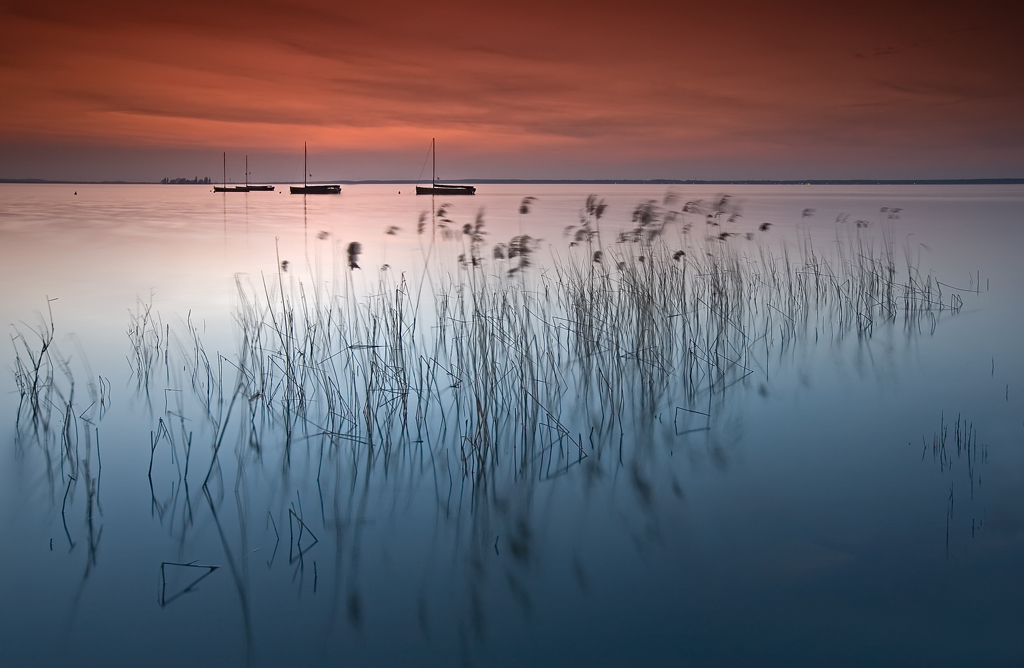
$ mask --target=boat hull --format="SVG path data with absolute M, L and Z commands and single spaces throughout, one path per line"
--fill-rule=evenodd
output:
M 251 192 L 269 192 L 275 190 L 275 185 L 250 185 L 247 189 Z
M 214 186 L 214 192 L 249 192 L 250 188 L 243 186 L 222 187 Z
M 455 185 L 438 184 L 431 186 L 416 186 L 416 195 L 475 195 L 476 191 L 475 186 L 467 185 Z
M 290 194 L 341 194 L 341 185 L 307 185 L 305 186 L 290 186 Z

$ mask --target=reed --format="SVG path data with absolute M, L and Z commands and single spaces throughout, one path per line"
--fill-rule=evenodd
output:
M 135 310 L 129 312 L 129 326 L 126 332 L 131 345 L 131 354 L 128 358 L 130 368 L 139 388 L 148 388 L 151 374 L 162 358 L 166 368 L 168 359 L 170 332 L 169 325 L 164 326 L 158 314 L 153 311 L 152 294 L 148 302 L 137 300 Z
M 187 389 L 204 420 L 209 460 L 201 462 L 204 488 L 221 479 L 220 457 L 226 443 L 240 460 L 274 454 L 287 469 L 295 445 L 320 442 L 319 481 L 326 456 L 390 473 L 398 464 L 429 469 L 441 504 L 445 478 L 451 489 L 458 477 L 481 489 L 555 477 L 607 455 L 633 461 L 631 477 L 639 493 L 644 488 L 643 451 L 664 414 L 678 435 L 708 429 L 729 393 L 756 378 L 768 383 L 770 361 L 826 336 L 828 340 L 869 339 L 882 329 L 926 330 L 962 307 L 961 294 L 921 271 L 908 248 L 900 261 L 891 211 L 876 225 L 849 224 L 825 246 L 808 236 L 778 241 L 767 223 L 745 231 L 741 211 L 730 197 L 684 202 L 673 195 L 637 204 L 626 228 L 608 239 L 605 202 L 589 196 L 563 242 L 543 242 L 520 231 L 510 239 L 492 241 L 482 209 L 460 226 L 451 208 L 442 204 L 428 230 L 425 214 L 416 226 L 423 266 L 407 272 L 367 265 L 361 243 L 319 234 L 307 275 L 277 256 L 274 271 L 256 278 L 236 277 L 236 348 L 224 354 L 209 350 L 190 313 L 177 327 L 164 323 L 149 301 L 139 301 L 128 317 L 129 363 L 139 391 L 147 393 L 161 364 L 170 389 Z M 64 467 L 78 477 L 74 383 L 55 347 L 52 317 L 25 331 L 15 330 L 15 375 L 22 400 L 18 415 L 51 442 L 44 448 L 51 468 Z M 184 395 L 179 391 L 150 436 L 151 461 L 166 442 L 182 490 L 189 483 L 196 422 L 186 424 Z M 153 494 L 153 511 L 162 516 L 166 505 Z M 529 216 L 533 199 L 520 204 L 520 217 Z M 385 238 L 402 233 L 391 226 Z
M 463 477 L 477 480 L 502 468 L 512 477 L 559 474 L 621 441 L 625 429 L 636 429 L 666 411 L 685 424 L 695 415 L 707 420 L 728 389 L 767 371 L 767 360 L 826 332 L 831 339 L 870 338 L 880 327 L 933 328 L 942 312 L 956 313 L 963 303 L 958 294 L 946 298 L 937 280 L 921 273 L 909 251 L 898 268 L 892 213 L 874 231 L 859 225 L 847 226 L 824 251 L 807 235 L 792 245 L 771 242 L 768 224 L 740 233 L 741 210 L 727 197 L 682 203 L 672 195 L 637 205 L 630 226 L 605 245 L 599 232 L 606 205 L 595 196 L 587 199 L 563 246 L 549 245 L 551 260 L 540 261 L 541 241 L 522 233 L 485 251 L 489 235 L 483 210 L 460 227 L 445 204 L 438 209 L 428 246 L 420 246 L 425 265 L 409 274 L 361 265 L 362 244 L 317 238 L 340 249 L 328 280 L 320 258 L 302 278 L 278 259 L 276 272 L 257 281 L 236 278 L 238 347 L 231 355 L 208 355 L 197 329 L 187 320 L 183 335 L 173 334 L 142 301 L 132 316 L 133 367 L 142 384 L 173 338 L 195 395 L 210 424 L 213 441 L 208 481 L 233 414 L 249 449 L 260 452 L 267 432 L 282 431 L 285 465 L 295 438 L 326 438 L 332 451 L 388 469 L 396 457 L 428 456 L 456 462 Z M 427 228 L 423 215 L 416 229 L 424 239 Z M 529 215 L 531 202 L 523 201 L 519 215 Z M 581 444 L 587 432 L 590 452 Z
M 65 356 L 57 344 L 57 331 L 51 306 L 56 299 L 47 298 L 47 317 L 40 316 L 35 326 L 14 327 L 12 342 L 14 349 L 14 377 L 19 393 L 19 402 L 15 419 L 15 445 L 18 456 L 41 455 L 44 463 L 44 479 L 54 507 L 59 497 L 61 521 L 71 552 L 85 540 L 86 560 L 83 583 L 96 564 L 97 552 L 103 528 L 96 519 L 102 515 L 100 488 L 102 472 L 99 424 L 110 405 L 110 382 L 102 376 L 93 377 L 81 345 L 73 339 L 79 353 L 77 366 L 83 366 L 88 377 L 86 385 L 90 402 L 86 405 L 76 398 L 76 377 L 72 367 L 72 356 Z M 68 517 L 77 500 L 84 496 L 84 535 L 76 541 L 72 533 L 78 533 L 73 522 L 70 526 Z

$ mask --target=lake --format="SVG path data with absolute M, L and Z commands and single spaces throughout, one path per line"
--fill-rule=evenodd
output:
M 0 314 L 8 328 L 0 402 L 0 665 L 358 665 L 1009 665 L 1024 661 L 1024 308 L 1024 186 L 814 186 L 482 185 L 474 197 L 416 197 L 410 185 L 345 185 L 340 196 L 212 192 L 207 185 L 0 185 Z

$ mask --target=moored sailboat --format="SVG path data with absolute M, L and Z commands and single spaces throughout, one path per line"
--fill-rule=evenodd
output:
M 245 187 L 248 192 L 268 192 L 276 190 L 274 185 L 252 185 L 248 183 L 248 175 L 249 177 L 247 155 L 245 164 L 246 170 L 246 182 Z
M 223 154 L 223 185 L 219 187 L 215 185 L 213 191 L 216 192 L 248 192 L 249 188 L 246 186 L 234 186 L 228 187 L 226 183 L 226 151 Z
M 416 186 L 416 195 L 474 195 L 476 191 L 475 186 L 469 185 L 445 184 L 440 184 L 436 183 L 436 155 L 435 150 L 436 144 L 435 139 L 432 139 L 431 149 L 432 163 L 432 184 L 429 186 Z
M 315 184 L 311 185 L 307 184 L 306 179 L 308 175 L 308 153 L 306 144 L 304 141 L 304 182 L 302 186 L 290 186 L 290 194 L 340 194 L 341 190 L 341 186 L 337 184 Z

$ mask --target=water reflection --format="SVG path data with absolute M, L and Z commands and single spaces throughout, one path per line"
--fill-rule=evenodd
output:
M 988 460 L 988 445 L 979 441 L 975 425 L 959 415 L 952 424 L 947 424 L 943 413 L 940 422 L 939 430 L 934 433 L 930 442 L 922 436 L 923 448 L 921 458 L 923 462 L 930 449 L 933 462 L 938 465 L 941 473 L 950 475 L 949 494 L 947 500 L 945 530 L 945 543 L 946 557 L 950 558 L 950 528 L 952 522 L 955 532 L 957 523 L 954 518 L 954 503 L 958 498 L 961 505 L 966 500 L 967 513 L 960 525 L 970 518 L 970 536 L 973 541 L 977 533 L 984 530 L 984 504 L 975 504 L 976 485 L 980 496 L 982 481 L 978 466 L 984 466 Z M 962 475 L 957 486 L 957 478 L 953 477 L 954 465 L 966 466 L 966 481 Z M 958 485 L 961 489 L 960 494 L 955 493 Z M 967 494 L 963 494 L 963 486 L 967 487 Z M 980 511 L 982 516 L 978 517 Z
M 103 533 L 103 510 L 100 497 L 102 472 L 99 425 L 110 406 L 111 387 L 108 379 L 93 374 L 80 344 L 73 338 L 78 355 L 78 364 L 85 376 L 88 404 L 75 399 L 76 379 L 71 356 L 65 355 L 57 344 L 52 309 L 48 309 L 47 317 L 39 316 L 35 326 L 14 327 L 14 376 L 19 395 L 19 401 L 15 417 L 15 455 L 22 461 L 41 455 L 44 463 L 42 470 L 33 472 L 48 489 L 51 504 L 55 506 L 60 490 L 60 518 L 69 553 L 84 550 L 84 567 L 71 601 L 64 626 L 68 629 L 75 619 L 86 584 L 97 565 L 99 548 Z M 75 514 L 75 505 L 84 504 L 84 509 Z M 48 548 L 53 552 L 54 546 L 52 537 Z
M 158 602 L 161 608 L 169 605 L 179 598 L 194 591 L 201 582 L 217 570 L 219 566 L 202 565 L 194 563 L 187 563 L 161 562 L 160 569 L 161 588 Z M 185 584 L 175 587 L 173 574 L 170 595 L 168 595 L 168 571 L 174 572 L 175 569 L 186 569 L 187 574 L 179 577 Z
M 852 336 L 862 350 L 882 331 L 918 332 L 961 310 L 962 297 L 943 295 L 935 279 L 910 264 L 898 271 L 892 234 L 884 226 L 879 239 L 858 228 L 826 254 L 804 238 L 796 256 L 760 241 L 753 257 L 730 244 L 726 231 L 694 235 L 695 220 L 715 229 L 735 223 L 740 211 L 725 196 L 709 205 L 690 200 L 673 210 L 651 200 L 640 205 L 633 215 L 635 226 L 606 247 L 598 234 L 601 201 L 589 198 L 566 255 L 533 272 L 533 247 L 518 234 L 488 260 L 480 248 L 487 227 L 481 215 L 458 236 L 442 205 L 438 236 L 428 240 L 424 257 L 450 258 L 421 269 L 419 286 L 385 267 L 372 287 L 362 291 L 354 280 L 361 244 L 351 241 L 338 266 L 310 265 L 332 274 L 298 278 L 284 260 L 258 283 L 237 277 L 237 350 L 210 353 L 195 323 L 173 331 L 144 303 L 132 315 L 133 368 L 140 394 L 163 377 L 164 410 L 150 436 L 150 477 L 154 511 L 186 547 L 195 517 L 188 486 L 193 439 L 206 441 L 209 460 L 193 470 L 238 596 L 248 653 L 253 651 L 251 563 L 254 544 L 268 546 L 267 571 L 287 566 L 294 594 L 331 597 L 325 639 L 343 618 L 355 632 L 362 628 L 366 605 L 360 571 L 368 524 L 386 520 L 396 528 L 433 513 L 434 534 L 425 542 L 383 538 L 405 549 L 428 550 L 414 607 L 420 635 L 430 641 L 437 606 L 454 609 L 458 640 L 467 659 L 486 642 L 488 631 L 510 603 L 524 620 L 534 617 L 538 569 L 544 561 L 545 497 L 560 479 L 574 480 L 584 499 L 613 492 L 620 477 L 632 492 L 639 513 L 626 528 L 641 555 L 664 546 L 663 505 L 685 501 L 679 477 L 660 475 L 667 459 L 705 442 L 705 455 L 718 469 L 728 469 L 732 444 L 743 440 L 742 416 L 731 411 L 733 398 L 770 387 L 774 366 L 785 366 L 826 332 L 828 346 L 842 346 Z M 584 597 L 590 589 L 589 557 L 573 550 L 566 566 Z M 172 476 L 170 496 L 159 501 L 152 485 L 154 455 L 160 447 L 171 455 L 156 476 Z M 439 595 L 434 583 L 450 559 L 447 590 Z M 228 530 L 220 515 L 232 502 L 237 518 Z M 319 500 L 319 518 L 303 509 L 302 498 Z M 433 305 L 421 300 L 424 283 L 434 288 Z M 277 561 L 287 540 L 287 562 Z
M 622 534 L 635 551 L 623 568 L 641 571 L 679 552 L 679 513 L 703 493 L 684 468 L 739 469 L 764 429 L 754 404 L 790 392 L 792 383 L 812 385 L 814 366 L 830 356 L 890 374 L 899 354 L 912 350 L 970 303 L 972 295 L 939 282 L 908 252 L 902 260 L 891 226 L 900 212 L 889 210 L 873 225 L 847 224 L 826 248 L 807 234 L 794 248 L 777 242 L 771 225 L 742 223 L 743 210 L 733 197 L 706 201 L 671 197 L 640 202 L 622 234 L 601 236 L 606 203 L 592 196 L 550 260 L 525 231 L 493 244 L 483 212 L 463 222 L 442 204 L 434 236 L 421 218 L 416 239 L 424 265 L 407 267 L 385 254 L 382 268 L 359 242 L 324 233 L 307 240 L 306 265 L 277 256 L 272 271 L 235 278 L 234 345 L 211 344 L 205 322 L 163 320 L 151 298 L 137 302 L 127 319 L 129 382 L 148 424 L 131 438 L 145 453 L 150 518 L 170 539 L 151 559 L 161 612 L 230 597 L 246 662 L 274 655 L 265 620 L 285 625 L 295 615 L 302 663 L 336 657 L 341 641 L 360 637 L 379 648 L 382 619 L 394 620 L 397 636 L 443 660 L 490 661 L 514 628 L 545 623 L 569 586 L 577 599 L 607 605 L 608 563 L 583 528 L 598 516 L 603 534 Z M 75 606 L 96 563 L 103 519 L 100 498 L 99 424 L 110 405 L 110 382 L 89 372 L 81 350 L 73 362 L 58 352 L 52 316 L 15 335 L 19 451 L 41 454 L 54 513 L 58 504 L 70 552 L 85 543 L 86 564 Z M 941 475 L 966 465 L 964 498 L 973 498 L 987 454 L 972 430 L 943 419 L 931 447 Z M 762 556 L 764 574 L 804 573 L 791 563 L 856 564 L 857 550 L 789 542 Z M 946 553 L 957 557 L 961 490 L 949 488 Z M 88 404 L 75 396 L 75 374 L 88 379 Z M 532 202 L 520 201 L 520 218 L 530 215 Z M 800 420 L 799 411 L 787 408 L 783 420 Z

